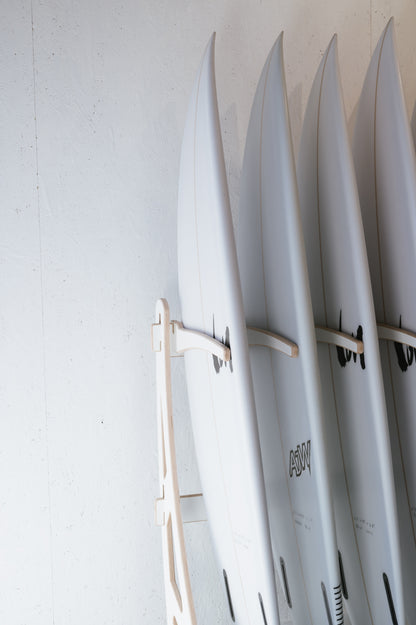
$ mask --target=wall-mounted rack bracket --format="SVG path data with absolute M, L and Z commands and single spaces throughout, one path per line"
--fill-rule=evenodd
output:
M 165 299 L 159 299 L 156 304 L 156 321 L 152 326 L 152 347 L 156 357 L 158 438 L 160 495 L 155 504 L 155 512 L 156 524 L 161 527 L 167 619 L 168 625 L 197 625 L 185 546 L 183 523 L 204 520 L 206 516 L 202 494 L 180 496 L 177 468 L 173 423 L 171 368 L 170 358 L 191 349 L 199 349 L 215 355 L 225 361 L 231 360 L 230 349 L 215 339 L 202 333 L 185 329 L 181 323 L 170 320 L 169 306 Z

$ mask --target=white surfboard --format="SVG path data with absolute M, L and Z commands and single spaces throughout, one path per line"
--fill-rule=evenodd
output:
M 178 213 L 178 274 L 183 323 L 185 327 L 209 334 L 229 345 L 231 350 L 231 361 L 226 363 L 203 352 L 193 351 L 185 353 L 186 378 L 197 458 L 209 524 L 230 609 L 230 619 L 241 625 L 278 625 L 279 619 L 256 416 L 249 360 L 247 338 L 226 178 L 217 105 L 214 69 L 214 35 L 203 57 L 191 98 L 184 133 L 180 169 Z
M 416 333 L 416 290 L 413 285 L 416 269 L 416 162 L 410 127 L 405 105 L 395 48 L 393 20 L 390 20 L 376 47 L 365 80 L 357 112 L 354 139 L 354 157 L 370 267 L 377 322 Z M 380 340 L 380 349 L 388 409 L 399 518 L 405 604 L 405 612 L 409 623 L 416 623 L 416 375 L 415 348 L 399 342 Z
M 404 620 L 397 517 L 387 418 L 370 279 L 353 164 L 348 139 L 338 65 L 336 36 L 334 37 L 321 62 L 311 90 L 303 125 L 297 169 L 301 210 L 313 305 L 315 323 L 351 334 L 364 343 L 364 354 L 357 355 L 335 346 L 318 345 L 318 353 L 326 414 L 327 438 L 333 481 L 333 494 L 345 604 L 353 625 L 404 625 Z
M 245 312 L 247 325 L 282 335 L 299 345 L 298 357 L 292 358 L 266 347 L 252 346 L 250 351 L 272 539 L 276 569 L 279 574 L 294 625 L 340 625 L 343 621 L 342 604 L 334 526 L 323 432 L 323 418 L 316 350 L 316 344 L 302 235 L 284 75 L 282 39 L 281 34 L 267 60 L 258 85 L 251 113 L 242 171 L 237 246 Z

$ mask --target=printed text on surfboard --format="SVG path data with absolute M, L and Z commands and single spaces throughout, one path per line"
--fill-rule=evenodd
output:
M 338 361 L 341 367 L 345 367 L 352 359 L 355 364 L 357 361 L 357 355 L 351 351 L 341 347 L 337 346 L 336 348 L 337 352 Z M 352 336 L 358 340 L 363 341 L 363 329 L 361 325 L 359 325 L 355 335 L 352 332 Z M 365 358 L 364 353 L 359 355 L 359 361 L 362 369 L 365 369 Z M 342 332 L 342 310 L 340 310 L 339 319 L 339 331 Z
M 406 372 L 409 366 L 411 366 L 415 362 L 416 358 L 416 351 L 414 347 L 408 345 L 404 345 L 401 343 L 395 342 L 394 345 L 395 350 L 399 367 L 400 367 L 401 371 Z M 400 314 L 399 324 L 399 328 L 403 327 L 402 326 L 402 317 Z
M 308 468 L 310 474 L 311 471 L 311 442 L 309 439 L 306 443 L 298 444 L 296 448 L 290 451 L 289 466 L 289 476 L 292 477 L 294 473 L 298 477 Z

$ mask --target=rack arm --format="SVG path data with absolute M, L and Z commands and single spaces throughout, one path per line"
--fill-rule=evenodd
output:
M 337 346 L 348 350 L 357 354 L 362 354 L 364 351 L 364 346 L 363 342 L 345 333 L 332 329 L 319 326 L 316 326 L 316 339 L 317 341 Z
M 178 321 L 172 321 L 171 326 L 171 335 L 173 339 L 173 350 L 176 354 L 180 354 L 191 349 L 196 349 L 205 351 L 215 356 L 224 361 L 229 361 L 231 357 L 230 348 L 217 340 L 203 333 L 197 331 L 186 329 L 184 328 L 182 323 Z
M 253 327 L 247 327 L 247 331 L 248 341 L 250 346 L 263 346 L 268 347 L 285 354 L 292 358 L 298 357 L 299 350 L 297 345 L 291 341 L 285 338 L 266 330 L 260 329 Z
M 181 356 L 186 351 L 193 349 L 204 351 L 216 356 L 220 359 L 227 362 L 230 360 L 231 356 L 230 348 L 214 338 L 201 332 L 189 329 L 185 329 L 182 323 L 178 321 L 170 321 L 169 325 L 170 347 L 170 356 Z M 152 325 L 152 347 L 154 352 L 159 352 L 161 348 L 161 325 L 158 323 Z
M 377 324 L 378 334 L 379 339 L 382 339 L 404 344 L 416 349 L 416 333 L 386 324 L 382 323 Z

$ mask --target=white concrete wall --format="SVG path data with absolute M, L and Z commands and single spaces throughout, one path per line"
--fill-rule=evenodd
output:
M 160 534 L 153 521 L 153 501 L 158 492 L 157 472 L 154 363 L 149 340 L 155 300 L 162 295 L 169 299 L 174 317 L 178 315 L 175 236 L 178 163 L 187 102 L 200 57 L 211 32 L 217 30 L 217 85 L 231 198 L 236 219 L 241 163 L 250 106 L 262 65 L 277 34 L 284 29 L 288 89 L 295 147 L 299 140 L 301 121 L 311 83 L 323 52 L 334 32 L 339 33 L 339 51 L 347 115 L 353 112 L 372 50 L 389 16 L 395 14 L 400 62 L 409 115 L 415 99 L 416 5 L 412 0 L 265 0 L 255 1 L 209 0 L 71 0 L 2 0 L 0 4 L 0 623 L 7 625 L 154 625 L 164 623 Z M 226 624 L 229 620 L 216 577 L 207 528 L 200 524 L 186 530 L 199 623 Z M 183 490 L 198 488 L 181 363 L 175 363 L 175 402 Z

